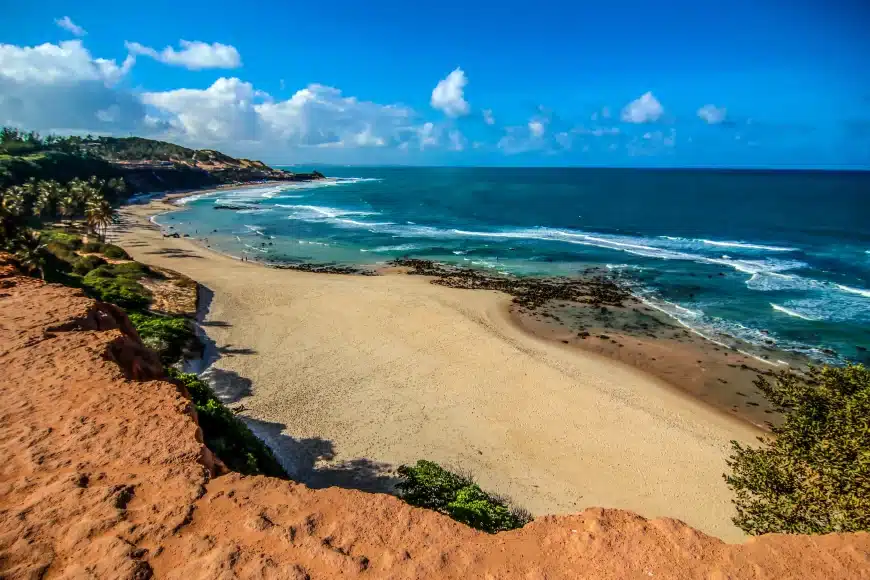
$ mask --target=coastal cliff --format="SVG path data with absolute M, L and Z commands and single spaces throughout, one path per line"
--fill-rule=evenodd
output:
M 130 192 L 141 193 L 164 191 L 198 189 L 236 183 L 259 181 L 309 181 L 324 178 L 319 172 L 294 172 L 273 168 L 260 161 L 233 157 L 214 150 L 204 149 L 196 150 L 166 142 L 136 137 L 100 137 L 90 138 L 72 137 L 43 139 L 36 135 L 5 130 L 6 141 L 0 141 L 0 189 L 25 183 L 28 179 L 66 181 L 76 178 L 86 179 L 92 176 L 102 179 L 123 178 Z
M 165 379 L 158 357 L 144 347 L 121 309 L 86 298 L 80 291 L 20 276 L 9 267 L 0 271 L 0 485 L 0 578 L 94 577 L 99 578 L 327 578 L 346 577 L 405 578 L 870 578 L 870 534 L 814 536 L 763 536 L 732 546 L 671 519 L 647 520 L 624 510 L 589 509 L 577 515 L 540 517 L 520 530 L 492 535 L 473 530 L 436 513 L 412 507 L 391 496 L 334 488 L 319 490 L 272 478 L 229 473 L 203 442 L 196 415 L 184 389 Z

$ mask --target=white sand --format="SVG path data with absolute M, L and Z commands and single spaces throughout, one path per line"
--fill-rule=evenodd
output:
M 512 326 L 505 312 L 509 297 L 490 291 L 467 291 L 437 286 L 420 277 L 400 275 L 369 277 L 316 274 L 272 269 L 218 255 L 188 240 L 165 238 L 145 217 L 167 209 L 157 202 L 123 211 L 126 228 L 113 237 L 139 261 L 180 271 L 215 292 L 205 319 L 207 334 L 224 353 L 214 365 L 217 382 L 237 390 L 249 379 L 251 395 L 243 397 L 244 416 L 272 424 L 253 423 L 300 480 L 316 485 L 340 484 L 374 488 L 384 482 L 369 472 L 423 458 L 472 471 L 484 489 L 505 493 L 537 515 L 573 512 L 588 506 L 627 508 L 648 517 L 671 516 L 725 540 L 736 541 L 744 536 L 731 522 L 731 495 L 722 478 L 731 438 L 751 443 L 758 431 L 674 390 L 657 379 L 602 357 L 538 339 Z M 316 454 L 333 460 L 311 464 Z

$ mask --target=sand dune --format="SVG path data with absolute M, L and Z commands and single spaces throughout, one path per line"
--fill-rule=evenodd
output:
M 178 271 L 202 283 L 211 294 L 204 327 L 219 357 L 209 373 L 228 400 L 238 401 L 255 431 L 267 439 L 296 478 L 315 487 L 339 485 L 379 491 L 391 485 L 390 467 L 424 458 L 473 471 L 483 487 L 506 494 L 536 514 L 577 512 L 588 506 L 628 508 L 648 517 L 671 516 L 725 540 L 739 540 L 743 534 L 731 524 L 731 495 L 722 478 L 730 440 L 751 441 L 758 433 L 751 426 L 723 415 L 639 371 L 594 354 L 536 339 L 512 325 L 506 313 L 508 297 L 492 292 L 473 292 L 435 286 L 418 277 L 398 275 L 367 277 L 314 274 L 266 268 L 213 253 L 186 239 L 163 238 L 146 217 L 167 208 L 159 202 L 123 210 L 124 223 L 112 236 L 138 260 Z

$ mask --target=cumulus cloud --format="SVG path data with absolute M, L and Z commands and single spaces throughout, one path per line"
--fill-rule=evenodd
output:
M 339 89 L 318 84 L 313 84 L 296 92 L 290 99 L 278 102 L 268 101 L 255 106 L 255 110 L 268 130 L 283 141 L 298 145 L 324 145 L 330 143 L 334 145 L 381 146 L 398 143 L 413 138 L 417 131 L 413 124 L 413 111 L 401 105 L 385 105 L 343 96 Z
M 215 145 L 251 141 L 275 147 L 368 148 L 419 144 L 421 148 L 437 145 L 437 130 L 430 122 L 418 127 L 413 110 L 400 105 L 385 105 L 344 96 L 338 88 L 312 84 L 296 92 L 287 100 L 276 101 L 268 94 L 254 89 L 252 85 L 237 78 L 220 78 L 208 89 L 181 89 L 143 94 L 142 98 L 169 127 L 168 134 L 174 139 L 187 143 L 207 143 Z
M 484 122 L 488 125 L 495 125 L 495 120 L 491 109 L 484 109 L 482 112 Z
M 99 132 L 114 127 L 122 130 L 135 128 L 144 118 L 146 109 L 134 94 L 114 88 L 116 84 L 129 73 L 136 60 L 130 55 L 120 64 L 110 59 L 94 58 L 78 39 L 56 44 L 47 43 L 29 48 L 0 43 L 0 123 L 12 124 L 38 130 L 88 130 Z
M 425 122 L 417 131 L 417 137 L 419 144 L 420 150 L 430 147 L 437 147 L 439 144 L 439 132 L 432 122 Z
M 432 107 L 436 109 L 441 110 L 450 117 L 456 117 L 468 114 L 470 107 L 468 103 L 464 98 L 464 88 L 468 82 L 466 75 L 459 67 L 453 71 L 444 79 L 439 82 L 432 93 L 430 102 Z
M 143 102 L 162 112 L 173 132 L 187 141 L 212 143 L 233 140 L 252 140 L 258 137 L 259 121 L 254 102 L 261 95 L 256 92 L 251 84 L 236 78 L 220 78 L 207 89 L 179 89 L 161 92 L 149 92 L 141 94 Z
M 449 141 L 449 149 L 453 151 L 462 151 L 465 149 L 467 141 L 460 131 L 456 130 L 451 130 L 448 135 Z
M 228 69 L 241 67 L 241 56 L 235 47 L 215 42 L 211 44 L 203 42 L 180 40 L 180 51 L 168 45 L 161 52 L 136 42 L 127 42 L 126 47 L 132 54 L 147 56 L 165 64 L 183 67 L 192 70 L 196 70 L 217 68 Z
M 712 104 L 708 104 L 698 109 L 697 113 L 700 118 L 709 124 L 720 124 L 725 120 L 727 111 L 724 107 L 719 108 Z
M 664 111 L 663 107 L 651 92 L 647 92 L 637 99 L 625 106 L 622 111 L 621 117 L 624 122 L 633 123 L 642 123 L 653 122 L 657 120 L 663 115 Z
M 77 25 L 67 16 L 63 16 L 62 18 L 54 20 L 58 27 L 65 29 L 76 36 L 83 36 L 87 34 L 86 30 L 81 27 Z
M 538 120 L 532 120 L 528 124 L 529 131 L 532 137 L 540 138 L 545 132 L 545 127 L 544 123 Z

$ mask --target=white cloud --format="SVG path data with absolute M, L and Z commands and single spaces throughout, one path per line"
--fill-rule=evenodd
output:
M 432 93 L 430 102 L 432 107 L 436 109 L 441 110 L 450 117 L 456 117 L 468 114 L 470 107 L 468 103 L 464 98 L 464 88 L 468 81 L 464 72 L 459 67 L 453 71 L 444 79 L 439 82 Z
M 545 126 L 543 122 L 536 120 L 532 120 L 528 124 L 529 131 L 532 137 L 538 138 L 544 135 L 545 130 Z
M 47 43 L 30 48 L 0 43 L 0 123 L 13 124 L 36 130 L 90 130 L 100 133 L 112 127 L 123 129 L 134 129 L 144 118 L 144 107 L 135 95 L 114 87 L 129 72 L 136 60 L 130 55 L 120 65 L 114 60 L 93 57 L 78 39 L 54 44 Z
M 482 112 L 484 122 L 488 125 L 495 125 L 495 120 L 491 109 L 484 109 Z
M 312 84 L 298 91 L 288 100 L 277 102 L 269 100 L 254 107 L 266 130 L 283 142 L 301 146 L 340 143 L 344 146 L 383 146 L 413 139 L 418 130 L 413 123 L 413 110 L 400 105 L 384 105 L 343 96 L 339 89 L 317 84 Z
M 207 89 L 179 89 L 162 92 L 142 93 L 143 102 L 163 112 L 173 132 L 188 141 L 205 142 L 216 142 L 232 140 L 254 140 L 258 135 L 258 116 L 253 103 L 258 95 L 251 84 L 236 78 L 220 78 Z
M 637 99 L 625 106 L 622 111 L 621 117 L 624 122 L 635 123 L 642 123 L 653 122 L 657 120 L 663 115 L 664 111 L 663 107 L 651 92 L 647 92 Z
M 437 144 L 437 130 L 431 123 L 416 127 L 413 110 L 399 105 L 384 105 L 343 96 L 339 89 L 313 83 L 286 100 L 276 101 L 268 94 L 254 89 L 252 85 L 237 78 L 221 78 L 205 90 L 186 89 L 142 94 L 143 101 L 152 107 L 169 126 L 168 137 L 187 143 L 232 144 L 244 141 L 251 141 L 277 149 L 289 147 L 360 148 L 399 146 L 413 141 L 423 147 Z
M 148 56 L 166 64 L 174 66 L 180 66 L 192 70 L 197 70 L 215 68 L 231 69 L 241 67 L 241 56 L 235 47 L 215 42 L 211 44 L 198 41 L 192 41 L 180 40 L 180 51 L 168 45 L 161 52 L 136 42 L 125 42 L 127 48 L 132 54 Z
M 463 151 L 467 143 L 465 138 L 460 131 L 456 130 L 451 130 L 448 135 L 449 141 L 450 142 L 449 149 L 453 151 Z
M 724 121 L 727 113 L 727 109 L 723 107 L 719 108 L 712 104 L 707 104 L 696 111 L 699 117 L 709 124 L 718 124 Z
M 427 147 L 437 147 L 439 143 L 439 133 L 436 129 L 435 125 L 431 122 L 425 122 L 417 131 L 417 137 L 419 141 L 419 146 L 421 150 Z
M 116 61 L 98 58 L 94 60 L 79 40 L 63 41 L 57 45 L 47 43 L 33 47 L 22 47 L 0 43 L 0 77 L 21 83 L 53 84 L 86 81 L 100 81 L 107 85 L 113 85 L 129 72 L 135 62 L 135 58 L 130 56 L 119 66 Z
M 87 34 L 86 30 L 81 27 L 77 25 L 67 16 L 63 16 L 63 17 L 54 21 L 59 27 L 64 29 L 76 36 L 83 36 Z

